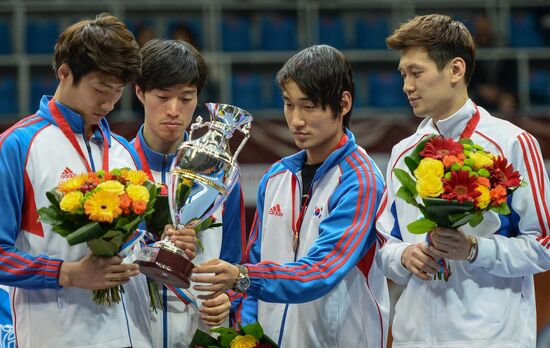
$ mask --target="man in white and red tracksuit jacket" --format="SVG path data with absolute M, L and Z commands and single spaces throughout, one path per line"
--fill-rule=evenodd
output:
M 50 205 L 45 193 L 56 187 L 60 182 L 82 173 L 126 167 L 133 169 L 139 167 L 139 159 L 127 141 L 111 133 L 105 118 L 120 98 L 125 85 L 137 77 L 141 66 L 139 47 L 123 23 L 111 15 L 102 14 L 91 20 L 83 20 L 66 29 L 61 35 L 56 46 L 55 73 L 60 82 L 53 97 L 43 96 L 37 113 L 22 120 L 0 135 L 0 199 L 2 206 L 0 213 L 0 284 L 10 286 L 13 318 L 18 347 L 152 347 L 152 341 L 149 314 L 149 300 L 145 277 L 140 274 L 136 264 L 123 264 L 120 257 L 96 257 L 91 255 L 86 244 L 69 246 L 66 239 L 51 230 L 51 226 L 38 220 L 37 209 Z M 124 285 L 121 303 L 100 306 L 93 301 L 93 290 L 119 286 Z
M 547 270 L 550 266 L 550 185 L 538 144 L 533 136 L 507 121 L 494 117 L 467 97 L 467 86 L 472 70 L 467 69 L 469 63 L 473 64 L 475 49 L 473 39 L 463 24 L 447 16 L 434 14 L 416 17 L 403 25 L 387 40 L 390 47 L 402 50 L 399 67 L 404 79 L 404 87 L 416 116 L 425 118 L 414 134 L 401 141 L 393 148 L 386 176 L 387 189 L 378 214 L 376 228 L 387 236 L 388 241 L 381 249 L 379 261 L 384 273 L 395 282 L 407 286 L 396 304 L 392 330 L 394 347 L 409 347 L 532 348 L 536 346 L 536 313 L 533 274 Z M 406 226 L 422 217 L 420 210 L 396 196 L 401 184 L 394 174 L 394 168 L 400 168 L 408 172 L 405 160 L 419 142 L 430 134 L 436 134 L 456 140 L 468 138 L 494 155 L 506 158 L 527 182 L 527 186 L 517 188 L 508 199 L 511 215 L 499 215 L 492 211 L 485 212 L 482 223 L 474 228 L 468 224 L 458 229 L 437 228 L 431 232 L 433 245 L 428 247 L 425 234 L 411 234 Z M 447 281 L 434 279 L 433 274 L 440 270 L 436 260 L 443 256 L 452 272 Z M 439 69 L 434 58 L 439 60 L 444 68 Z

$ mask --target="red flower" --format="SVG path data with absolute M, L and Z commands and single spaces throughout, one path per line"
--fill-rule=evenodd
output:
M 258 344 L 254 347 L 257 348 L 272 348 L 272 346 L 270 344 L 266 343 L 256 343 Z
M 476 197 L 478 197 L 481 193 L 475 189 L 478 187 L 477 178 L 474 176 L 470 176 L 468 171 L 461 170 L 456 172 L 451 172 L 451 179 L 442 179 L 444 186 L 444 192 L 441 197 L 448 200 L 456 200 L 462 203 L 466 201 L 474 202 Z
M 499 156 L 494 160 L 493 169 L 491 175 L 491 180 L 494 184 L 494 186 L 501 185 L 508 187 L 516 187 L 521 184 L 521 180 L 520 175 L 518 171 L 514 171 L 512 164 L 508 164 L 507 159 Z
M 442 136 L 435 136 L 428 141 L 425 145 L 423 150 L 420 153 L 421 156 L 435 159 L 442 160 L 444 156 L 454 156 L 458 157 L 463 151 L 463 145 L 457 142 L 450 138 L 446 138 Z

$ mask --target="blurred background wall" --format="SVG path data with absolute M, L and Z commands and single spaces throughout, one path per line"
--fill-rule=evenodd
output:
M 209 64 L 210 76 L 200 100 L 232 103 L 250 111 L 255 117 L 251 140 L 240 157 L 249 222 L 253 215 L 257 182 L 269 164 L 296 150 L 283 119 L 280 92 L 273 81 L 276 73 L 285 61 L 298 50 L 315 43 L 326 43 L 341 49 L 352 63 L 355 75 L 356 92 L 351 128 L 356 134 L 359 142 L 372 155 L 384 172 L 391 147 L 401 139 L 413 132 L 418 123 L 412 114 L 401 88 L 401 78 L 397 70 L 398 53 L 385 49 L 385 38 L 401 23 L 417 14 L 444 13 L 464 22 L 477 40 L 477 66 L 470 88 L 470 95 L 477 104 L 531 132 L 539 140 L 548 170 L 550 155 L 550 0 L 316 0 L 77 0 L 0 0 L 0 130 L 4 130 L 20 118 L 35 112 L 42 94 L 53 94 L 57 84 L 51 68 L 53 47 L 59 33 L 73 22 L 107 11 L 123 19 L 141 44 L 154 37 L 179 38 L 190 42 L 203 52 Z M 132 139 L 143 119 L 141 106 L 135 97 L 132 88 L 128 88 L 110 118 L 112 129 L 128 138 Z M 550 347 L 550 276 L 546 274 L 537 277 L 540 347 Z M 199 107 L 196 114 L 204 114 L 205 108 Z

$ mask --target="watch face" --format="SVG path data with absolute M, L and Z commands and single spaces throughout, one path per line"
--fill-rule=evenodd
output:
M 235 285 L 235 289 L 239 292 L 246 292 L 250 284 L 250 282 L 249 278 L 245 277 L 246 278 L 242 278 L 238 279 Z

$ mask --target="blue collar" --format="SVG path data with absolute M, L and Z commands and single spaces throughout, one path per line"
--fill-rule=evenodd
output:
M 338 163 L 346 156 L 357 148 L 354 135 L 350 130 L 346 128 L 345 133 L 348 137 L 347 142 L 337 149 L 332 152 L 325 160 L 316 172 L 322 174 L 326 172 L 336 164 Z M 306 151 L 302 149 L 302 151 L 282 159 L 281 162 L 291 170 L 292 172 L 297 173 L 301 171 L 306 160 Z
M 143 135 L 143 125 L 139 129 L 137 136 L 139 138 L 142 149 L 148 164 L 151 169 L 158 172 L 169 169 L 175 157 L 176 153 L 165 154 L 157 152 L 151 149 L 148 144 L 147 144 Z M 188 136 L 186 132 L 184 135 L 184 142 Z M 134 140 L 132 143 L 136 142 Z
M 56 105 L 63 116 L 75 134 L 84 134 L 84 121 L 83 117 L 66 106 L 56 101 Z M 111 135 L 107 120 L 103 117 L 98 126 L 100 128 L 94 127 L 91 140 L 98 143 L 103 143 L 103 137 L 101 133 L 102 130 L 108 140 L 110 147 L 111 143 Z M 44 95 L 40 102 L 39 109 L 36 114 L 52 124 L 57 124 L 50 112 L 48 105 L 49 101 L 54 97 L 50 96 Z

